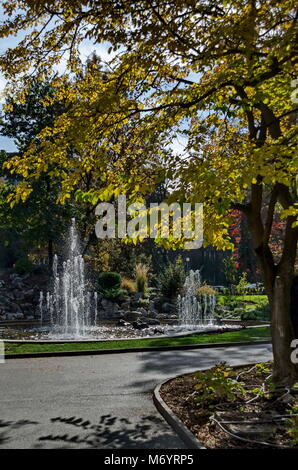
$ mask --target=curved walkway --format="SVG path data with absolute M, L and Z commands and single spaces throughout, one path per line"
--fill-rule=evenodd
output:
M 248 346 L 181 351 L 143 352 L 112 355 L 25 359 L 12 359 L 0 365 L 0 448 L 144 448 L 159 449 L 182 448 L 185 446 L 155 409 L 152 399 L 152 391 L 157 384 L 175 375 L 211 366 L 220 361 L 226 361 L 232 365 L 265 361 L 272 358 L 270 345 L 250 345 Z

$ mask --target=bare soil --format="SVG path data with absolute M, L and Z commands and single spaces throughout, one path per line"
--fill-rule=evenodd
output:
M 205 447 L 214 449 L 227 448 L 293 448 L 298 449 L 298 442 L 288 433 L 289 425 L 287 417 L 279 417 L 284 415 L 288 415 L 293 406 L 298 406 L 298 397 L 296 389 L 286 390 L 277 395 L 273 390 L 271 382 L 271 364 L 267 363 L 265 368 L 251 366 L 230 368 L 229 378 L 240 382 L 245 390 L 245 394 L 236 392 L 232 399 L 215 400 L 211 391 L 210 396 L 203 402 L 197 400 L 203 391 L 196 391 L 195 387 L 199 382 L 196 373 L 188 374 L 174 379 L 168 382 L 162 387 L 160 392 L 163 399 L 172 410 Z M 298 417 L 296 420 L 295 427 L 298 423 Z M 212 419 L 218 420 L 219 424 Z M 256 390 L 260 390 L 260 394 Z

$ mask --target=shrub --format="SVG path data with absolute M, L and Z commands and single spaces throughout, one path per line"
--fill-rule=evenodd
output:
M 17 274 L 21 275 L 29 273 L 32 273 L 35 267 L 31 260 L 30 260 L 27 258 L 21 258 L 17 260 L 14 265 L 14 270 Z
M 109 289 L 103 289 L 101 292 L 102 295 L 107 299 L 112 300 L 116 300 L 121 296 L 126 293 L 126 291 L 120 288 L 111 288 Z
M 228 306 L 232 309 L 239 307 L 240 307 L 243 305 L 240 299 L 235 296 L 225 295 L 227 296 L 219 295 L 217 299 L 217 302 L 219 305 Z
M 297 445 L 298 443 L 298 402 L 296 405 L 296 403 L 291 406 L 291 407 L 289 411 L 289 417 L 286 422 L 287 430 L 288 435 L 290 436 L 293 442 L 293 444 Z
M 197 291 L 197 295 L 215 295 L 217 292 L 210 286 L 206 284 L 200 286 Z
M 148 265 L 142 263 L 138 263 L 135 268 L 135 272 L 136 280 L 135 279 L 136 284 L 137 292 L 144 294 L 145 294 L 146 291 L 148 286 L 148 275 L 149 269 L 150 269 Z
M 98 284 L 100 288 L 105 289 L 116 288 L 120 288 L 121 284 L 121 277 L 119 273 L 113 272 L 104 272 L 99 274 L 98 279 Z
M 236 401 L 239 395 L 244 395 L 245 391 L 241 383 L 231 378 L 231 369 L 226 367 L 225 363 L 220 363 L 206 371 L 200 371 L 196 372 L 196 377 L 199 381 L 195 386 L 196 393 L 195 401 L 202 403 L 205 405 L 210 405 L 215 402 L 219 401 L 219 402 L 227 400 L 232 401 Z
M 235 287 L 237 294 L 238 294 L 242 295 L 246 293 L 246 288 L 249 283 L 248 284 L 247 278 L 247 274 L 248 273 L 244 272 L 241 277 L 239 281 L 238 285 L 235 286 Z
M 121 287 L 129 292 L 135 292 L 137 291 L 137 287 L 135 281 L 131 280 L 132 279 L 123 278 L 121 282 Z
M 149 303 L 149 299 L 147 299 L 141 298 L 143 299 L 139 299 L 138 302 L 138 307 L 144 307 L 144 308 L 148 307 Z
M 168 298 L 172 298 L 177 297 L 177 295 L 182 293 L 183 288 L 186 276 L 184 268 L 181 257 L 178 257 L 175 263 L 170 264 L 165 270 L 158 278 L 158 286 L 161 294 Z
M 101 295 L 108 299 L 113 300 L 117 299 L 121 295 L 126 291 L 120 288 L 121 284 L 121 278 L 120 274 L 113 272 L 104 272 L 99 274 L 98 281 L 98 290 Z
M 253 309 L 247 310 L 245 312 L 241 313 L 241 320 L 245 320 L 266 321 L 270 321 L 271 316 L 271 312 L 269 304 L 265 305 L 260 305 L 257 307 Z

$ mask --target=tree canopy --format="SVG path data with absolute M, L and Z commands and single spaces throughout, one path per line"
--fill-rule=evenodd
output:
M 297 167 L 297 101 L 294 86 L 297 69 L 297 10 L 295 0 L 156 0 L 62 1 L 27 0 L 4 2 L 7 18 L 0 28 L 0 36 L 5 37 L 27 29 L 28 33 L 15 48 L 8 49 L 2 56 L 0 63 L 16 94 L 23 97 L 32 75 L 43 79 L 45 73 L 61 60 L 62 55 L 67 56 L 67 72 L 53 82 L 56 98 L 66 101 L 66 111 L 57 118 L 53 126 L 44 128 L 39 135 L 40 147 L 37 152 L 33 141 L 26 153 L 8 161 L 5 167 L 27 179 L 15 192 L 16 202 L 31 192 L 31 181 L 45 172 L 54 178 L 57 171 L 62 177 L 62 190 L 59 199 L 62 203 L 74 193 L 83 174 L 91 169 L 104 184 L 79 195 L 94 202 L 126 192 L 137 198 L 143 196 L 165 177 L 172 181 L 172 200 L 204 202 L 204 218 L 205 241 L 220 248 L 229 247 L 228 228 L 231 210 L 241 210 L 246 214 L 269 297 L 278 311 L 289 308 L 291 283 L 293 278 L 298 236 Z M 80 60 L 79 47 L 84 38 L 110 46 L 111 61 L 99 67 L 98 61 L 90 61 L 87 68 Z M 269 245 L 274 213 L 279 204 L 282 208 L 282 215 L 286 218 L 284 244 L 279 263 L 275 262 Z M 187 141 L 185 155 L 175 155 L 170 149 L 171 142 L 181 133 Z M 289 318 L 285 315 L 286 344 L 294 334 Z M 286 307 L 282 307 L 275 296 L 282 277 L 282 290 Z M 267 202 L 266 215 L 262 211 L 264 198 Z M 287 377 L 291 374 L 288 360 Z
M 91 168 L 100 173 L 106 184 L 100 191 L 92 190 L 92 198 L 105 198 L 116 192 L 129 191 L 145 194 L 159 176 L 160 158 L 144 171 L 144 141 L 148 152 L 157 153 L 156 144 L 162 139 L 165 147 L 180 132 L 187 137 L 188 158 L 162 157 L 162 167 L 172 181 L 182 181 L 174 197 L 206 202 L 205 213 L 209 213 L 210 227 L 206 219 L 206 234 L 208 241 L 223 247 L 228 243 L 224 237 L 228 222 L 226 216 L 231 208 L 244 208 L 238 205 L 249 199 L 249 185 L 266 184 L 278 188 L 278 197 L 288 215 L 297 213 L 297 204 L 290 190 L 296 190 L 297 159 L 295 154 L 296 138 L 292 82 L 297 64 L 295 40 L 297 33 L 295 2 L 241 1 L 204 2 L 184 1 L 152 1 L 68 2 L 10 2 L 4 5 L 11 17 L 1 28 L 2 37 L 30 26 L 30 32 L 15 49 L 9 49 L 1 60 L 4 72 L 13 80 L 15 90 L 25 93 L 26 88 L 15 85 L 15 77 L 27 79 L 33 68 L 42 79 L 45 70 L 67 53 L 72 74 L 56 79 L 56 97 L 66 100 L 68 110 L 56 120 L 54 127 L 46 127 L 40 135 L 42 142 L 42 157 L 33 142 L 24 158 L 16 158 L 9 163 L 10 168 L 28 178 L 28 183 L 17 190 L 22 198 L 30 189 L 30 179 L 49 170 L 51 162 L 59 162 L 59 171 L 72 166 L 73 170 L 65 175 L 61 200 L 65 200 L 76 187 L 82 173 Z M 78 54 L 79 44 L 86 37 L 98 42 L 108 41 L 116 55 L 106 69 L 105 78 L 97 62 L 89 64 L 87 73 L 83 73 Z M 69 143 L 83 158 L 68 158 Z M 112 167 L 110 157 L 111 151 L 121 155 Z M 110 138 L 116 132 L 118 137 L 115 143 Z

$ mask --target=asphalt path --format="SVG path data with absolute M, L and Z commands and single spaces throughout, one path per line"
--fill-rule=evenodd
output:
M 10 359 L 0 366 L 0 448 L 45 448 L 83 448 L 138 449 L 142 448 L 157 449 L 175 449 L 184 448 L 184 444 L 156 410 L 152 400 L 152 391 L 157 384 L 176 375 L 209 367 L 219 362 L 225 361 L 232 365 L 265 361 L 272 358 L 271 346 L 266 344 L 224 348 L 200 349 L 181 351 L 147 352 L 66 357 L 23 359 Z

